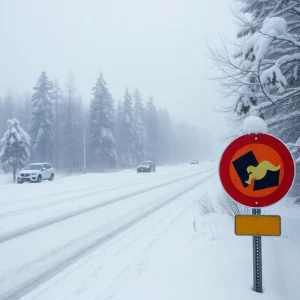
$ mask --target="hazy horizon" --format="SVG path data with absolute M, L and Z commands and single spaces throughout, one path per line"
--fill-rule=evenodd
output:
M 62 89 L 65 89 L 68 73 L 72 72 L 79 95 L 87 102 L 91 100 L 91 90 L 96 81 L 97 76 L 102 72 L 115 101 L 123 97 L 126 87 L 132 92 L 138 88 L 145 100 L 152 95 L 158 108 L 167 108 L 173 117 L 180 121 L 186 121 L 200 129 L 208 131 L 214 143 L 226 128 L 223 114 L 212 111 L 225 101 L 218 96 L 215 82 L 206 80 L 211 70 L 206 66 L 211 63 L 206 56 L 206 43 L 217 47 L 221 45 L 221 37 L 234 37 L 234 19 L 230 12 L 230 2 L 221 3 L 217 6 L 212 3 L 200 3 L 195 0 L 160 1 L 156 0 L 143 2 L 136 0 L 113 0 L 108 2 L 93 0 L 29 1 L 13 0 L 3 3 L 0 15 L 1 21 L 0 32 L 2 37 L 1 60 L 1 70 L 0 95 L 5 94 L 9 89 L 19 93 L 31 92 L 41 71 L 45 70 L 51 79 L 58 79 Z

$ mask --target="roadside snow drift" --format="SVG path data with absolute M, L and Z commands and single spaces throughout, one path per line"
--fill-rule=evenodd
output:
M 0 237 L 29 226 L 35 226 L 44 220 L 52 220 L 60 216 L 117 198 L 121 200 L 85 212 L 49 225 L 0 242 L 1 265 L 0 274 L 0 299 L 45 300 L 100 300 L 117 299 L 122 300 L 159 299 L 252 300 L 260 299 L 273 300 L 300 299 L 300 291 L 296 288 L 300 272 L 300 242 L 298 209 L 289 198 L 263 211 L 282 215 L 283 231 L 281 238 L 263 238 L 263 295 L 252 292 L 252 238 L 234 236 L 234 223 L 232 218 L 222 213 L 217 200 L 221 187 L 217 173 L 217 166 L 213 162 L 196 166 L 177 166 L 158 169 L 156 174 L 137 174 L 133 170 L 112 174 L 95 174 L 62 179 L 55 182 L 21 186 L 8 184 L 0 193 L 6 196 L 0 200 L 1 214 Z M 198 203 L 208 196 L 213 202 L 215 213 L 203 214 Z

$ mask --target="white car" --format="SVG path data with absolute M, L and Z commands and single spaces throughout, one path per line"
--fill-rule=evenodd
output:
M 54 168 L 48 163 L 32 163 L 27 166 L 20 171 L 17 176 L 17 181 L 19 184 L 23 184 L 25 182 L 40 182 L 43 180 L 47 180 L 52 181 L 54 178 Z

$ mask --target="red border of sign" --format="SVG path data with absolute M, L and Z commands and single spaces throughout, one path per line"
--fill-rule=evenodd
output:
M 232 142 L 224 151 L 219 164 L 219 173 L 222 185 L 225 190 L 229 195 L 232 198 L 237 202 L 248 207 L 264 207 L 272 205 L 281 200 L 289 191 L 293 183 L 295 176 L 295 165 L 294 160 L 290 152 L 283 142 L 271 135 L 259 133 L 260 134 L 249 134 L 241 136 Z M 285 167 L 290 165 L 291 170 L 285 172 L 281 184 L 274 193 L 263 197 L 253 197 L 243 194 L 236 188 L 229 175 L 229 169 L 232 158 L 237 151 L 242 147 L 249 144 L 264 144 L 273 148 L 278 152 L 282 159 Z M 254 203 L 259 200 L 259 205 Z

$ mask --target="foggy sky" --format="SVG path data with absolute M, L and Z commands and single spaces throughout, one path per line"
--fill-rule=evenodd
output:
M 12 0 L 0 0 L 0 34 L 1 38 L 0 57 L 0 94 L 3 95 L 7 90 L 11 89 L 21 93 L 27 91 L 31 92 L 41 71 L 45 70 L 51 79 L 57 78 L 64 89 L 68 73 L 72 70 L 78 92 L 86 102 L 91 99 L 91 90 L 101 70 L 113 96 L 117 100 L 123 96 L 126 86 L 131 92 L 137 87 L 146 99 L 153 94 L 157 107 L 167 108 L 175 118 L 187 121 L 199 128 L 208 130 L 213 141 L 217 141 L 224 130 L 224 116 L 216 113 L 212 109 L 227 99 L 218 99 L 215 82 L 205 80 L 210 71 L 206 66 L 210 61 L 202 54 L 206 53 L 206 42 L 216 46 L 220 45 L 222 37 L 234 38 L 234 19 L 229 12 L 230 2 L 221 0 L 213 1 L 189 0 Z

